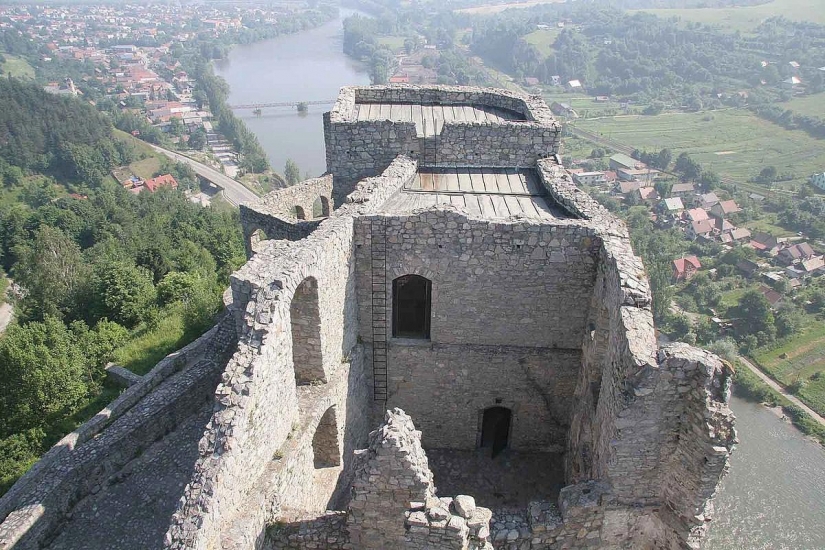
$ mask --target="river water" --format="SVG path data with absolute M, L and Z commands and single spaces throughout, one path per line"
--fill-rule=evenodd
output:
M 341 21 L 355 11 L 343 9 L 338 19 L 311 30 L 233 48 L 227 59 L 215 62 L 215 72 L 230 84 L 231 89 L 228 101 L 230 105 L 300 101 L 319 101 L 335 99 L 341 86 L 370 84 L 369 75 L 364 67 L 342 53 L 343 28 Z M 298 165 L 302 174 L 319 175 L 326 171 L 322 113 L 331 109 L 331 104 L 310 106 L 308 114 L 298 114 L 295 108 L 266 108 L 259 118 L 250 110 L 239 110 L 235 112 L 257 136 L 275 170 L 282 173 L 286 160 L 291 157 Z
M 768 549 L 774 550 L 825 549 L 825 451 L 764 407 L 735 398 L 731 406 L 736 414 L 740 443 L 731 460 L 731 470 L 723 483 L 716 501 L 716 515 L 705 548 L 711 550 Z M 313 30 L 234 48 L 227 59 L 216 64 L 216 73 L 224 77 L 231 86 L 229 104 L 322 100 L 335 98 L 340 86 L 369 84 L 366 70 L 341 52 L 342 24 L 340 19 Z M 276 170 L 281 171 L 287 158 L 295 160 L 303 172 L 317 175 L 325 171 L 322 113 L 331 106 L 310 107 L 310 114 L 300 115 L 290 109 L 266 109 L 260 118 L 247 111 L 236 112 L 259 138 Z M 342 10 L 342 18 L 354 12 Z

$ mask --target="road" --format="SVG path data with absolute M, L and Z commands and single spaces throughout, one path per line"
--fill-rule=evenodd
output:
M 257 199 L 257 195 L 235 180 L 212 168 L 186 156 L 163 148 L 152 144 L 148 144 L 153 149 L 175 160 L 189 165 L 198 175 L 223 189 L 223 194 L 227 201 L 236 206 L 245 203 L 251 202 Z
M 794 396 L 788 393 L 785 388 L 769 377 L 750 361 L 744 357 L 740 356 L 740 362 L 748 368 L 763 381 L 772 388 L 794 404 L 802 409 L 821 425 L 825 427 L 825 419 Z

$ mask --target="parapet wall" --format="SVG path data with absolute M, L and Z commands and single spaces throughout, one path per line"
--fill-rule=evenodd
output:
M 557 153 L 560 140 L 560 125 L 554 120 L 550 111 L 540 98 L 520 95 L 503 90 L 447 86 L 415 87 L 374 86 L 343 88 L 332 110 L 324 115 L 324 128 L 326 147 L 327 171 L 334 174 L 336 202 L 341 202 L 358 180 L 378 174 L 399 154 L 407 155 L 427 166 L 534 166 L 537 160 Z M 377 101 L 391 103 L 450 104 L 473 104 L 504 109 L 517 113 L 526 120 L 491 122 L 445 122 L 440 134 L 426 138 L 417 136 L 414 123 L 385 120 L 358 121 L 355 115 L 357 103 Z
M 39 548 L 42 541 L 56 531 L 76 502 L 95 491 L 124 466 L 161 437 L 170 432 L 212 396 L 222 364 L 235 342 L 234 324 L 228 314 L 217 325 L 194 342 L 167 357 L 96 416 L 60 441 L 0 499 L 0 548 Z

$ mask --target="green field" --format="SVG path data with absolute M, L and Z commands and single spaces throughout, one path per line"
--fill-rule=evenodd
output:
M 784 108 L 789 109 L 798 114 L 812 116 L 816 116 L 825 118 L 825 92 L 821 93 L 795 98 L 790 101 L 780 104 Z
M 377 38 L 376 40 L 379 45 L 386 46 L 394 52 L 398 52 L 404 48 L 405 36 L 382 36 Z
M 528 34 L 523 37 L 528 43 L 536 47 L 542 55 L 547 56 L 551 54 L 553 49 L 553 45 L 561 31 L 559 28 L 551 28 L 549 29 L 540 29 Z
M 810 378 L 817 373 L 825 373 L 825 324 L 817 321 L 812 321 L 803 332 L 781 346 L 775 349 L 755 354 L 755 358 L 761 367 L 768 371 L 772 376 L 785 385 L 790 385 L 799 380 L 805 381 L 804 387 L 798 395 L 804 402 L 822 415 L 825 415 L 825 375 L 813 380 Z
M 789 19 L 814 23 L 825 24 L 825 11 L 822 0 L 775 0 L 769 3 L 753 6 L 730 8 L 660 9 L 652 9 L 642 10 L 664 18 L 678 17 L 685 21 L 690 21 L 724 26 L 732 30 L 747 32 L 758 26 L 761 22 L 770 17 L 783 16 Z
M 672 149 L 675 155 L 686 152 L 708 169 L 743 183 L 758 173 L 762 167 L 774 165 L 780 174 L 788 172 L 795 174 L 795 180 L 781 184 L 787 188 L 806 182 L 810 174 L 820 171 L 825 164 L 825 144 L 801 131 L 788 131 L 777 125 L 759 118 L 746 110 L 730 109 L 722 111 L 698 113 L 667 113 L 656 116 L 629 115 L 606 118 L 579 120 L 575 123 L 577 127 L 597 133 L 630 147 L 657 151 L 666 147 Z
M 5 76 L 9 75 L 18 78 L 26 78 L 33 79 L 35 76 L 35 70 L 27 61 L 21 58 L 7 54 L 3 54 L 6 60 L 0 66 L 3 75 Z

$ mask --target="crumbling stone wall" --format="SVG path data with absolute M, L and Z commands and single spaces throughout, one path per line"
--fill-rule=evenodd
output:
M 558 150 L 560 141 L 560 127 L 541 98 L 525 96 L 504 90 L 443 86 L 374 86 L 343 88 L 332 110 L 324 115 L 327 171 L 334 174 L 336 202 L 342 201 L 359 179 L 378 174 L 399 154 L 409 155 L 427 165 L 490 166 L 534 166 L 538 159 L 555 154 Z M 472 104 L 501 108 L 518 113 L 523 120 L 494 123 L 468 122 L 446 122 L 439 136 L 424 138 L 417 137 L 414 123 L 385 120 L 356 121 L 355 104 L 368 102 L 443 104 Z
M 240 216 L 245 245 L 247 250 L 247 257 L 251 257 L 258 240 L 275 239 L 300 240 L 317 227 L 319 217 L 328 217 L 332 209 L 332 198 L 333 178 L 331 173 L 317 178 L 309 179 L 292 186 L 273 191 L 253 203 L 240 205 Z M 314 216 L 315 205 L 321 205 L 320 216 Z M 258 238 L 258 231 L 263 231 L 265 239 Z M 297 207 L 304 217 L 299 217 Z
M 420 441 L 421 433 L 415 429 L 411 418 L 398 408 L 386 412 L 384 421 L 378 429 L 370 433 L 369 447 L 358 454 L 361 463 L 352 486 L 353 493 L 347 521 L 350 541 L 354 548 L 366 550 L 382 550 L 387 548 L 465 550 L 469 548 L 487 548 L 491 511 L 477 507 L 472 497 L 437 498 L 432 473 Z

